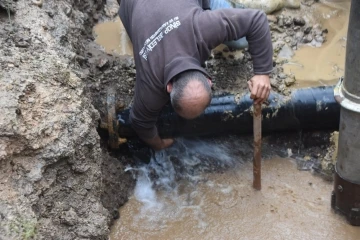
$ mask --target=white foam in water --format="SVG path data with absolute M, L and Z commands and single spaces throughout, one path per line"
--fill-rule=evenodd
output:
M 202 173 L 208 171 L 215 171 L 218 169 L 234 167 L 239 160 L 231 155 L 230 147 L 223 144 L 207 141 L 183 139 L 177 139 L 176 143 L 170 148 L 156 153 L 154 158 L 149 163 L 138 168 L 127 168 L 128 172 L 136 170 L 137 182 L 134 195 L 137 200 L 143 204 L 143 206 L 138 217 L 142 219 L 147 218 L 148 221 L 160 220 L 165 221 L 179 217 L 184 209 L 194 209 L 197 216 L 204 216 L 201 209 L 202 201 L 202 197 L 196 192 L 196 184 L 203 181 Z M 200 229 L 208 225 L 203 221 L 204 217 L 200 217 L 198 222 Z M 222 191 L 229 193 L 232 189 L 224 187 Z
M 227 193 L 227 194 L 231 192 L 233 189 L 231 186 L 227 186 L 222 188 L 221 189 L 222 194 L 223 193 Z
M 145 167 L 144 167 L 140 169 L 140 174 L 137 179 L 137 182 L 134 194 L 136 199 L 144 204 L 147 208 L 151 208 L 156 207 L 157 202 L 155 190 L 152 187 L 152 183 L 148 176 L 146 175 L 146 171 L 141 171 L 141 170 L 145 170 Z

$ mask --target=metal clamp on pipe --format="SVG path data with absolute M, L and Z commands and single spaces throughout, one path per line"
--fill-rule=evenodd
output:
M 108 130 L 109 138 L 109 145 L 112 149 L 116 149 L 120 146 L 119 145 L 123 144 L 127 142 L 127 138 L 120 138 L 118 133 L 119 129 L 119 122 L 116 117 L 116 113 L 118 109 L 116 107 L 116 95 L 114 87 L 110 87 L 107 92 L 107 124 L 102 124 L 102 127 L 107 129 Z
M 341 106 L 341 107 L 351 111 L 354 112 L 360 113 L 360 97 L 350 93 L 350 92 L 345 89 L 343 78 L 342 77 L 336 86 L 335 85 L 334 91 L 334 95 L 335 99 Z

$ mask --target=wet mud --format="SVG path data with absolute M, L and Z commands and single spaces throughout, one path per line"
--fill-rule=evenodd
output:
M 132 44 L 121 21 L 119 17 L 116 17 L 114 20 L 97 24 L 93 29 L 95 37 L 95 42 L 100 45 L 104 47 L 105 51 L 110 54 L 125 55 L 133 56 Z
M 314 5 L 313 9 L 313 13 L 319 23 L 328 31 L 326 42 L 320 47 L 304 46 L 298 49 L 292 59 L 288 63 L 284 64 L 284 72 L 288 74 L 292 74 L 296 77 L 297 81 L 296 87 L 301 87 L 323 85 L 333 85 L 344 75 L 345 59 L 346 38 L 347 36 L 349 12 L 350 8 L 350 1 L 330 1 L 318 5 Z

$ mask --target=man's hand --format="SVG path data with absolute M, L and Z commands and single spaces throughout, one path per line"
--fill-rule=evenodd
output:
M 267 75 L 255 75 L 255 76 L 251 78 L 248 82 L 249 89 L 251 93 L 250 98 L 253 99 L 255 104 L 263 103 L 269 96 L 271 88 L 269 76 Z
M 174 139 L 169 138 L 167 139 L 161 139 L 161 143 L 162 142 L 160 150 L 163 149 L 170 147 L 174 142 Z
M 170 147 L 173 144 L 174 140 L 169 138 L 167 139 L 161 139 L 158 135 L 151 139 L 143 139 L 147 144 L 155 150 L 157 151 L 160 150 Z

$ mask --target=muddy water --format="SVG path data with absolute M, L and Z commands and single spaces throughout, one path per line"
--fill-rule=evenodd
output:
M 95 38 L 96 43 L 104 47 L 105 51 L 110 54 L 114 53 L 120 55 L 132 55 L 133 51 L 131 42 L 121 21 L 118 16 L 114 21 L 110 21 L 101 23 L 95 26 L 93 30 L 96 40 Z
M 185 143 L 186 148 L 169 154 L 183 156 L 176 160 L 161 156 L 157 163 L 153 162 L 149 166 L 130 170 L 138 172 L 138 180 L 134 195 L 130 199 L 127 204 L 120 209 L 120 219 L 112 226 L 111 240 L 130 239 L 266 239 L 315 239 L 344 240 L 359 239 L 360 229 L 347 224 L 344 219 L 333 213 L 330 208 L 330 195 L 333 185 L 308 172 L 298 171 L 293 160 L 281 158 L 270 159 L 263 162 L 263 187 L 261 191 L 256 191 L 251 187 L 252 181 L 252 167 L 251 162 L 241 161 L 238 155 L 231 154 L 231 148 L 224 145 L 200 142 Z M 203 160 L 201 154 L 216 155 L 216 158 Z M 216 165 L 217 171 L 197 171 L 201 169 L 210 169 L 211 164 Z M 154 173 L 160 177 L 153 178 Z
M 350 0 L 329 0 L 322 3 L 313 5 L 313 12 L 312 14 L 323 27 L 328 29 L 327 41 L 320 48 L 305 46 L 296 51 L 295 55 L 289 64 L 284 65 L 284 71 L 289 74 L 294 74 L 297 80 L 298 87 L 321 85 L 332 85 L 336 83 L 340 77 L 344 75 L 346 38 L 347 36 L 348 23 L 350 4 Z

